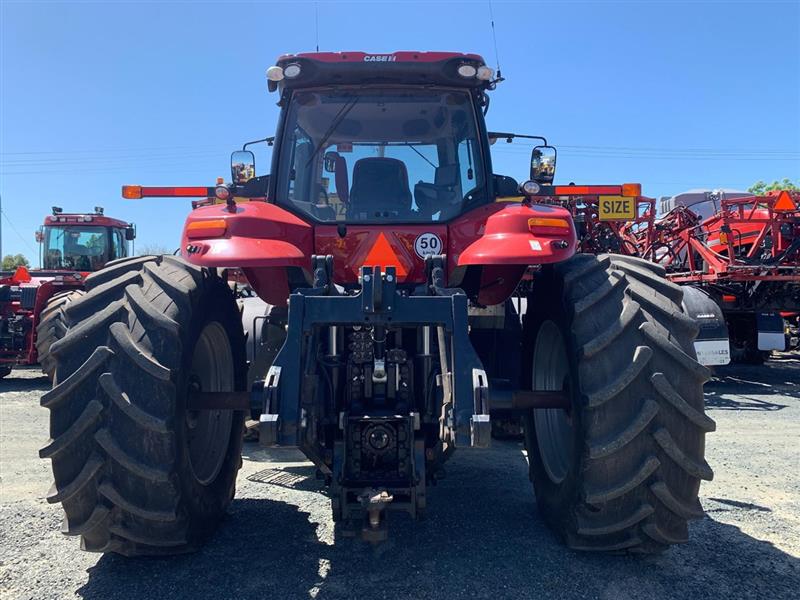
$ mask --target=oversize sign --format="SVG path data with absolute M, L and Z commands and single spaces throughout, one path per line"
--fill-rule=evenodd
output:
M 632 197 L 616 196 L 605 196 L 601 195 L 599 198 L 599 204 L 598 217 L 600 221 L 633 221 L 636 217 L 636 198 Z

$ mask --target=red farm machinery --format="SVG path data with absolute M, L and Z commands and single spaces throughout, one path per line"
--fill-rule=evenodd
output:
M 698 358 L 703 364 L 714 365 L 736 362 L 759 363 L 771 352 L 798 348 L 798 315 L 800 311 L 800 194 L 784 191 L 757 196 L 744 192 L 707 191 L 697 190 L 662 199 L 659 212 L 655 199 L 642 196 L 625 200 L 585 188 L 574 195 L 560 194 L 539 201 L 567 208 L 574 215 L 581 251 L 589 253 L 610 252 L 644 258 L 665 268 L 668 279 L 685 287 L 684 308 L 697 321 L 700 331 L 695 343 Z
M 109 262 L 129 256 L 128 242 L 135 238 L 135 228 L 128 223 L 105 216 L 102 208 L 96 207 L 93 213 L 68 214 L 58 207 L 53 207 L 53 214 L 47 216 L 43 225 L 35 234 L 40 246 L 40 269 L 31 270 L 21 267 L 12 272 L 0 273 L 0 377 L 7 376 L 15 365 L 32 365 L 40 362 L 44 372 L 51 377 L 54 368 L 49 352 L 51 344 L 64 335 L 66 328 L 63 318 L 63 310 L 73 300 L 83 295 L 84 281 L 89 274 L 105 267 Z
M 487 132 L 484 116 L 497 79 L 480 55 L 410 51 L 380 55 L 351 52 L 284 55 L 267 72 L 269 90 L 277 92 L 281 113 L 275 134 L 270 175 L 256 175 L 254 155 L 246 147 L 232 154 L 232 183 L 206 187 L 123 187 L 124 198 L 198 197 L 182 231 L 181 256 L 146 256 L 117 261 L 86 279 L 86 294 L 65 307 L 66 335 L 53 344 L 54 386 L 41 400 L 51 412 L 51 439 L 40 456 L 51 459 L 55 482 L 49 501 L 63 504 L 66 534 L 81 535 L 84 549 L 133 555 L 175 553 L 197 548 L 213 531 L 233 498 L 245 418 L 258 420 L 260 444 L 300 448 L 326 484 L 337 529 L 377 543 L 386 537 L 388 515 L 399 510 L 415 517 L 444 511 L 430 491 L 455 449 L 489 446 L 492 419 L 521 417 L 537 506 L 546 522 L 574 549 L 655 553 L 688 539 L 687 521 L 704 515 L 697 497 L 701 481 L 713 478 L 704 456 L 704 439 L 715 423 L 705 415 L 702 388 L 709 371 L 697 361 L 693 343 L 699 328 L 683 309 L 684 289 L 666 279 L 664 267 L 631 255 L 581 253 L 572 212 L 536 200 L 599 191 L 622 201 L 639 195 L 637 186 L 553 186 L 556 152 L 542 137 L 532 154 L 530 180 L 523 182 L 493 173 L 490 141 L 511 135 Z M 258 297 L 242 313 L 225 276 L 231 268 L 242 272 Z
M 797 345 L 797 316 L 800 312 L 800 194 L 784 190 L 760 196 L 744 193 L 706 192 L 682 194 L 664 201 L 663 216 L 655 224 L 649 239 L 641 247 L 641 255 L 664 266 L 673 282 L 701 289 L 717 303 L 723 311 L 729 332 L 732 361 L 758 363 L 773 350 L 789 350 Z

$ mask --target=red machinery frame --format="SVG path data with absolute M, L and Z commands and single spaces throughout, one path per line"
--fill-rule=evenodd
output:
M 669 279 L 675 283 L 699 289 L 717 304 L 726 321 L 736 360 L 758 361 L 766 355 L 757 348 L 779 347 L 758 342 L 762 333 L 776 334 L 782 318 L 786 320 L 786 348 L 792 347 L 796 329 L 790 324 L 800 310 L 800 194 L 786 191 L 728 199 L 723 197 L 715 214 L 703 219 L 688 206 L 678 206 L 657 220 L 654 199 L 637 195 L 633 219 L 601 220 L 600 207 L 603 196 L 575 185 L 576 194 L 568 194 L 564 189 L 552 190 L 538 202 L 566 207 L 573 215 L 578 233 L 579 251 L 590 253 L 610 252 L 644 258 L 665 267 Z
M 763 196 L 753 196 L 721 200 L 721 210 L 703 221 L 688 207 L 677 207 L 655 225 L 657 244 L 652 244 L 643 238 L 638 238 L 642 256 L 667 267 L 673 281 L 684 284 L 771 281 L 800 282 L 800 195 L 784 191 Z M 658 253 L 666 248 L 666 255 Z
M 629 220 L 601 220 L 599 207 L 601 196 L 595 189 L 572 185 L 577 194 L 568 194 L 570 186 L 559 186 L 536 200 L 540 203 L 562 206 L 572 212 L 578 231 L 580 251 L 589 253 L 608 252 L 641 257 L 664 266 L 670 279 L 676 283 L 701 285 L 712 283 L 772 281 L 800 283 L 800 193 L 776 192 L 763 196 L 752 196 L 721 200 L 720 211 L 704 220 L 688 207 L 678 206 L 660 219 L 656 218 L 655 199 L 642 196 L 635 197 L 636 217 Z

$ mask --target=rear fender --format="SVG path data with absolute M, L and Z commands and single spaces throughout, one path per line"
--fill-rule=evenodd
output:
M 508 266 L 513 265 L 524 266 L 562 262 L 571 257 L 577 250 L 577 235 L 571 214 L 566 209 L 554 206 L 519 204 L 515 203 L 504 207 L 486 218 L 485 225 L 476 232 L 480 236 L 456 254 L 456 266 L 461 267 L 474 265 L 487 266 Z M 546 226 L 534 225 L 532 219 L 543 219 L 547 222 L 562 222 L 563 226 Z
M 229 267 L 249 268 L 272 267 L 291 267 L 308 268 L 313 245 L 313 230 L 311 225 L 276 205 L 264 202 L 251 201 L 237 204 L 233 210 L 224 205 L 213 205 L 195 209 L 188 217 L 182 234 L 181 253 L 188 261 L 199 266 L 224 268 Z M 223 227 L 203 231 L 202 224 L 225 222 Z

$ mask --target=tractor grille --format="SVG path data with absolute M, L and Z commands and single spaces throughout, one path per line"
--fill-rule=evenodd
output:
M 28 310 L 32 310 L 34 308 L 38 286 L 26 286 L 21 288 L 21 295 L 20 300 L 21 308 Z

